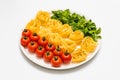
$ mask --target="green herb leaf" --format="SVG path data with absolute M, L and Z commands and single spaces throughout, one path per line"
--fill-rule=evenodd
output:
M 97 32 L 96 30 L 96 34 L 100 34 L 101 32 L 101 28 L 98 28 Z
M 86 19 L 85 16 L 80 15 L 76 13 L 71 13 L 69 9 L 65 9 L 67 10 L 60 10 L 52 11 L 53 15 L 51 17 L 52 19 L 56 19 L 60 21 L 64 24 L 69 24 L 72 28 L 73 31 L 77 30 L 81 30 L 84 34 L 85 36 L 89 36 L 93 38 L 93 40 L 97 41 L 97 39 L 101 39 L 100 32 L 101 34 L 101 28 L 98 28 L 97 30 L 96 25 L 91 19 L 89 20 Z

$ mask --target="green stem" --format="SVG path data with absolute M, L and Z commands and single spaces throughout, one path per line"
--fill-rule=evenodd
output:
M 54 59 L 55 61 L 58 60 L 58 57 L 55 56 Z
M 47 45 L 50 47 L 52 47 L 52 44 L 50 43 Z
M 29 43 L 32 45 L 34 45 L 34 42 Z
M 37 33 L 33 33 L 33 36 L 37 36 Z
M 27 37 L 26 36 L 22 37 L 26 40 L 27 40 Z
M 48 52 L 47 50 L 46 55 L 49 56 L 50 54 L 49 50 Z
M 38 49 L 41 50 L 42 50 L 42 46 L 39 46 Z
M 58 51 L 60 51 L 61 49 L 58 45 L 56 49 Z
M 27 32 L 27 29 L 24 29 L 23 32 Z
M 64 53 L 66 56 L 70 53 L 66 50 Z
M 42 37 L 42 40 L 45 41 L 47 39 L 44 37 Z

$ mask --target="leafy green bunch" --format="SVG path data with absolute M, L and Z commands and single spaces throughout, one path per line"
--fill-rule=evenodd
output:
M 80 15 L 76 13 L 71 13 L 69 9 L 65 9 L 67 10 L 60 10 L 52 11 L 53 16 L 52 14 L 51 18 L 54 19 L 56 19 L 60 21 L 64 24 L 69 24 L 72 28 L 73 31 L 77 30 L 81 30 L 84 34 L 85 36 L 89 36 L 93 38 L 94 41 L 98 41 L 96 40 L 101 39 L 100 32 L 101 34 L 101 28 L 99 28 L 101 27 L 97 28 L 94 22 L 93 23 L 91 19 L 89 20 L 88 20 L 83 16 Z

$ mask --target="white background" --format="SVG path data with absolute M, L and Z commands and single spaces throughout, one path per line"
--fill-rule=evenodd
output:
M 0 80 L 120 80 L 120 75 L 119 77 L 120 71 L 120 0 L 0 0 Z M 79 67 L 71 70 L 61 71 L 55 71 L 42 68 L 34 64 L 25 58 L 21 52 L 18 46 L 18 42 L 21 28 L 25 26 L 29 20 L 33 18 L 37 12 L 37 11 L 42 10 L 64 9 L 68 9 L 66 8 L 82 13 L 92 19 L 98 26 L 102 28 L 102 34 L 101 32 L 102 38 L 102 46 L 100 51 L 97 55 L 96 57 L 86 64 Z

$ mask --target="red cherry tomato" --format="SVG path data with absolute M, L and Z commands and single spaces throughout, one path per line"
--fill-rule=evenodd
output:
M 48 51 L 44 53 L 43 58 L 44 60 L 48 62 L 52 59 L 53 55 L 54 54 L 50 51 Z
M 40 37 L 40 36 L 37 35 L 37 33 L 33 33 L 30 35 L 30 39 L 33 41 L 38 41 Z
M 38 46 L 37 42 L 33 41 L 30 41 L 28 44 L 28 50 L 31 52 L 35 52 L 35 51 Z
M 72 58 L 71 54 L 70 53 L 66 51 L 67 52 L 64 52 L 61 56 L 63 62 L 66 63 L 70 63 Z
M 55 50 L 55 45 L 51 44 L 53 43 L 48 43 L 46 46 L 46 50 L 51 51 Z
M 25 47 L 27 46 L 30 41 L 29 37 L 25 36 L 22 36 L 21 40 L 19 41 L 21 41 L 21 45 Z
M 24 29 L 22 33 L 22 36 L 30 36 L 31 35 L 31 31 L 27 29 Z
M 61 58 L 58 56 L 54 56 L 51 60 L 51 62 L 52 66 L 57 67 L 61 66 L 62 62 Z
M 35 52 L 37 56 L 38 57 L 42 57 L 45 52 L 45 48 L 41 46 L 39 46 L 36 50 Z
M 38 42 L 40 45 L 45 46 L 48 44 L 48 40 L 44 37 L 43 37 L 39 39 Z
M 63 52 L 61 48 L 58 46 L 57 47 L 54 51 L 53 51 L 55 56 L 61 56 Z

